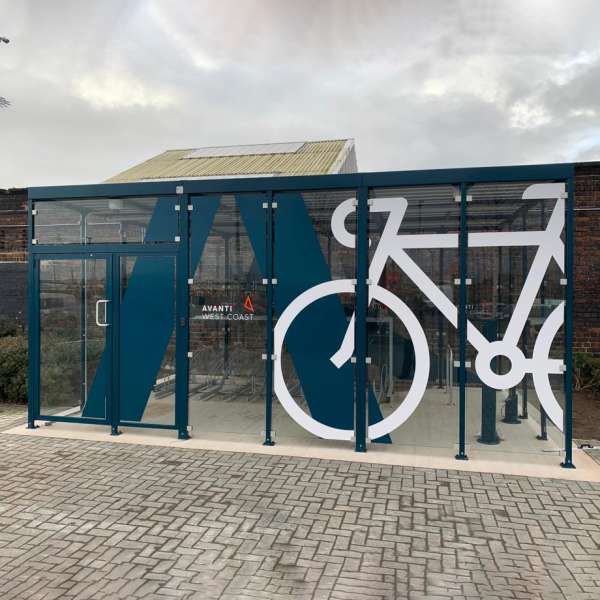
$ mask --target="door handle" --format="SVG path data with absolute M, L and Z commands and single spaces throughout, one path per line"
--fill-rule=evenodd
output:
M 106 327 L 110 324 L 107 321 L 107 305 L 110 301 L 106 299 L 102 299 L 97 301 L 96 302 L 95 309 L 95 313 L 96 325 L 102 327 Z M 100 322 L 99 317 L 99 307 L 100 303 L 104 305 L 104 323 Z

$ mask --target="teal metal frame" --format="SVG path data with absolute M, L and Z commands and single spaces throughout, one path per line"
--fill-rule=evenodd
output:
M 553 181 L 567 183 L 568 196 L 566 208 L 566 245 L 565 378 L 564 468 L 573 468 L 572 452 L 573 240 L 573 164 L 546 164 L 539 165 L 367 173 L 290 177 L 258 177 L 205 180 L 180 180 L 134 183 L 41 187 L 29 188 L 29 272 L 29 388 L 28 427 L 33 428 L 36 420 L 70 421 L 96 423 L 94 419 L 75 419 L 41 416 L 39 408 L 39 277 L 35 262 L 44 256 L 83 256 L 93 253 L 114 255 L 153 254 L 176 256 L 176 375 L 175 424 L 167 425 L 127 422 L 127 426 L 176 429 L 180 439 L 188 439 L 189 309 L 188 278 L 192 277 L 189 260 L 190 222 L 188 209 L 192 195 L 261 192 L 267 200 L 267 222 L 265 234 L 267 265 L 267 340 L 265 350 L 269 360 L 273 355 L 273 246 L 276 242 L 273 214 L 273 198 L 277 192 L 346 189 L 357 189 L 356 307 L 355 354 L 355 451 L 366 451 L 368 438 L 366 356 L 367 352 L 366 318 L 368 299 L 368 198 L 370 188 L 433 185 L 452 185 L 460 190 L 460 222 L 459 245 L 460 278 L 459 297 L 459 422 L 457 459 L 466 460 L 466 283 L 467 273 L 466 254 L 468 246 L 467 195 L 470 185 L 484 182 Z M 180 209 L 178 229 L 180 241 L 145 244 L 84 244 L 42 245 L 31 243 L 36 228 L 32 210 L 35 202 L 106 197 L 126 199 L 131 196 L 176 196 Z M 272 433 L 272 361 L 266 360 L 265 427 L 264 444 L 274 444 Z M 111 431 L 118 434 L 118 405 L 110 410 Z M 115 322 L 112 329 L 113 338 L 118 340 L 120 323 Z M 119 363 L 112 377 L 117 380 Z

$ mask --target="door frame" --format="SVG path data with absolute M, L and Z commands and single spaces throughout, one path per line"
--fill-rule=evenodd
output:
M 102 252 L 92 252 L 80 253 L 76 252 L 62 253 L 45 252 L 30 254 L 30 282 L 31 286 L 30 295 L 29 320 L 29 368 L 28 375 L 30 382 L 29 388 L 31 396 L 28 403 L 28 428 L 35 428 L 35 420 L 54 422 L 81 423 L 104 425 L 111 424 L 114 418 L 114 405 L 113 384 L 114 374 L 112 358 L 115 338 L 113 312 L 114 301 L 113 264 L 110 253 Z M 107 310 L 108 323 L 104 351 L 108 351 L 110 360 L 107 361 L 106 382 L 106 405 L 104 418 L 80 417 L 75 417 L 64 415 L 41 415 L 40 393 L 41 341 L 40 262 L 46 260 L 105 260 L 105 294 L 111 308 Z
M 111 270 L 113 279 L 112 292 L 113 292 L 112 315 L 115 325 L 114 330 L 112 352 L 112 382 L 113 388 L 112 392 L 114 409 L 112 414 L 111 427 L 111 435 L 120 435 L 119 426 L 143 428 L 174 430 L 180 429 L 178 422 L 178 406 L 180 402 L 178 391 L 178 382 L 184 369 L 180 366 L 179 353 L 180 339 L 182 331 L 180 316 L 179 287 L 179 251 L 166 251 L 149 253 L 145 248 L 137 249 L 124 247 L 110 253 L 112 264 Z M 129 421 L 121 421 L 120 375 L 121 307 L 121 259 L 129 257 L 152 256 L 150 255 L 173 259 L 175 267 L 175 278 L 173 292 L 173 299 L 175 306 L 174 313 L 175 317 L 174 326 L 176 337 L 175 366 L 174 420 L 172 424 Z M 187 403 L 187 382 L 185 391 Z
M 187 328 L 177 326 L 182 322 L 181 309 L 181 298 L 179 269 L 180 253 L 175 249 L 148 252 L 147 248 L 121 247 L 116 251 L 95 251 L 79 252 L 74 250 L 66 251 L 63 246 L 62 251 L 47 250 L 30 253 L 29 276 L 30 287 L 29 298 L 29 364 L 28 373 L 30 398 L 28 404 L 28 428 L 36 428 L 35 421 L 111 425 L 111 435 L 119 435 L 119 426 L 159 429 L 178 430 L 181 438 L 187 436 L 187 425 L 181 425 L 180 394 L 185 393 L 184 400 L 187 404 L 187 381 L 184 387 L 178 383 L 186 369 L 179 359 L 181 344 L 186 341 L 185 335 Z M 106 339 L 104 351 L 109 353 L 106 372 L 106 409 L 104 418 L 81 417 L 42 414 L 40 393 L 41 325 L 41 309 L 40 262 L 46 260 L 70 260 L 81 260 L 92 259 L 105 261 L 105 288 L 106 298 L 109 302 L 107 313 L 109 325 L 106 329 Z M 173 259 L 176 273 L 174 289 L 176 342 L 175 364 L 176 386 L 174 405 L 174 423 L 168 424 L 124 421 L 120 420 L 120 295 L 121 291 L 120 268 L 122 257 L 152 256 L 157 255 Z

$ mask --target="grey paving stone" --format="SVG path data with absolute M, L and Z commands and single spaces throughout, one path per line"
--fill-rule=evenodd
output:
M 62 599 L 117 600 L 135 598 L 149 600 L 336 599 L 436 599 L 600 599 L 600 484 L 284 457 L 176 449 L 5 435 L 0 435 L 4 458 L 0 472 L 0 596 L 1 600 Z

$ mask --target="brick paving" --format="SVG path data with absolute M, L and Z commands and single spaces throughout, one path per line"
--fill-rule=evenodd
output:
M 297 599 L 486 598 L 600 599 L 600 484 L 322 460 L 3 435 L 0 468 L 0 599 L 73 599 Z
M 26 422 L 27 418 L 27 407 L 23 405 L 6 403 L 0 403 L 0 431 L 8 429 L 15 426 L 21 422 Z

